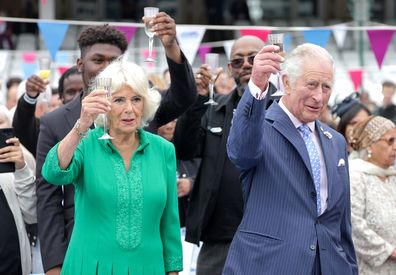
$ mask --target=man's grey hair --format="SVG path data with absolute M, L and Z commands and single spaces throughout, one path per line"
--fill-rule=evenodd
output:
M 288 75 L 289 83 L 292 87 L 300 76 L 303 71 L 303 65 L 305 59 L 309 58 L 320 61 L 324 58 L 328 59 L 333 68 L 333 74 L 335 70 L 334 61 L 332 57 L 329 52 L 325 49 L 317 45 L 309 43 L 304 44 L 300 45 L 293 50 L 286 58 L 284 65 L 283 63 L 284 70 L 284 74 Z

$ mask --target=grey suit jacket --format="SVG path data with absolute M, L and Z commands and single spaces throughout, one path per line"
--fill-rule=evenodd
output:
M 316 120 L 316 127 L 325 160 L 328 180 L 328 208 L 318 217 L 316 211 L 316 195 L 308 153 L 302 138 L 285 112 L 274 102 L 266 112 L 265 102 L 255 100 L 247 89 L 242 97 L 235 114 L 227 146 L 229 157 L 242 172 L 242 176 L 245 205 L 244 216 L 231 245 L 223 274 L 299 274 L 303 275 L 312 273 L 317 254 L 319 254 L 322 274 L 357 274 L 356 258 L 351 236 L 350 200 L 348 166 L 345 139 L 329 127 Z

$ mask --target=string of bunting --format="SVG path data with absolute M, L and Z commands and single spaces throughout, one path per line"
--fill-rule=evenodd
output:
M 228 58 L 234 40 L 201 43 L 206 30 L 227 31 L 239 31 L 241 36 L 246 35 L 254 35 L 266 41 L 268 35 L 272 32 L 286 32 L 285 41 L 285 49 L 288 50 L 292 37 L 291 33 L 296 32 L 302 32 L 304 41 L 326 47 L 332 33 L 338 48 L 342 49 L 346 38 L 348 31 L 363 31 L 367 33 L 368 39 L 379 68 L 381 69 L 385 56 L 392 39 L 396 26 L 377 24 L 373 26 L 355 26 L 353 22 L 319 27 L 287 27 L 265 26 L 237 26 L 215 25 L 177 25 L 177 38 L 181 48 L 189 62 L 192 64 L 197 54 L 203 63 L 205 53 L 211 52 L 213 47 L 223 47 Z M 73 20 L 55 20 L 24 18 L 4 17 L 0 17 L 0 24 L 5 24 L 8 22 L 31 23 L 36 23 L 39 28 L 41 36 L 53 60 L 56 60 L 57 55 L 69 27 L 69 25 L 83 25 L 87 26 L 102 25 L 106 23 L 125 33 L 129 44 L 132 40 L 138 28 L 144 28 L 144 23 L 116 22 L 81 21 Z M 361 81 L 363 68 L 355 68 L 348 71 L 356 90 L 359 88 Z M 147 54 L 142 48 L 142 55 Z M 30 61 L 25 64 L 33 63 Z

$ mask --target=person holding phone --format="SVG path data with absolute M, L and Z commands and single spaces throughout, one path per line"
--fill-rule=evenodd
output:
M 14 137 L 10 122 L 4 106 L 0 107 L 0 137 L 1 141 L 0 150 L 0 169 L 5 172 L 0 174 L 0 226 L 1 230 L 0 239 L 0 274 L 21 274 L 25 275 L 31 273 L 32 265 L 31 250 L 25 226 L 25 224 L 33 224 L 37 222 L 35 185 L 34 166 L 34 158 L 20 143 L 18 138 Z M 14 165 L 3 165 L 6 163 L 11 163 Z

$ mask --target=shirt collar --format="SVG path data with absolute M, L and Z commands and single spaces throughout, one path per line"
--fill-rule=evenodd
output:
M 279 101 L 279 105 L 282 109 L 285 112 L 292 122 L 294 126 L 294 127 L 298 129 L 303 123 L 296 118 L 287 108 L 284 104 L 282 99 Z M 316 132 L 315 131 L 315 122 L 313 121 L 305 124 L 308 126 L 312 133 Z

